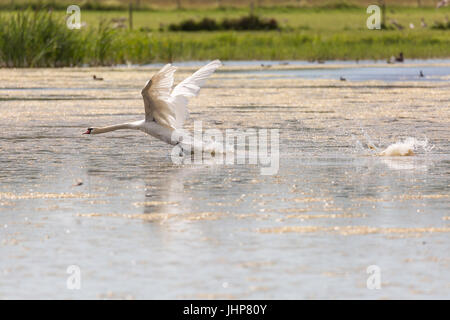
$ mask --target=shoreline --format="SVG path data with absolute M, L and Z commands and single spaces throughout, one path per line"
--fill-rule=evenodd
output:
M 265 70 L 267 71 L 274 70 L 299 70 L 322 69 L 366 68 L 405 68 L 435 66 L 450 67 L 450 57 L 441 59 L 406 59 L 401 63 L 388 63 L 384 60 L 329 60 L 319 63 L 315 61 L 313 62 L 305 60 L 220 60 L 223 63 L 222 72 Z M 158 62 L 157 63 L 141 64 L 119 64 L 103 66 L 88 65 L 78 66 L 46 67 L 0 67 L 0 70 L 44 70 L 46 69 L 65 70 L 117 70 L 123 69 L 128 70 L 152 70 L 159 69 L 167 63 Z M 166 62 L 172 64 L 181 70 L 189 70 L 194 69 L 210 60 L 187 60 L 181 61 Z

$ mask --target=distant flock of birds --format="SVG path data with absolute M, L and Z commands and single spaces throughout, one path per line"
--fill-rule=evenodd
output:
M 400 52 L 398 56 L 393 56 L 387 60 L 387 63 L 392 64 L 390 63 L 401 62 L 399 63 L 404 62 L 404 57 L 403 52 Z M 97 81 L 101 81 L 105 80 L 101 77 L 97 77 L 94 73 L 93 78 L 93 80 Z M 273 66 L 270 64 L 261 64 L 261 67 L 264 68 L 269 68 Z M 420 78 L 426 77 L 425 76 L 422 70 L 420 70 L 419 75 Z M 346 81 L 347 79 L 345 77 L 341 76 L 340 77 L 340 81 Z M 288 62 L 281 62 L 278 64 L 283 65 L 287 65 L 290 63 Z
M 399 23 L 398 22 L 397 20 L 393 19 L 390 20 L 390 21 L 393 26 L 399 30 L 403 30 L 405 27 Z M 423 28 L 427 28 L 428 26 L 423 17 L 421 19 L 421 27 Z M 414 23 L 410 22 L 409 27 L 410 29 L 414 29 L 415 27 Z M 449 20 L 448 16 L 446 15 L 444 19 L 445 23 L 448 24 Z
M 398 56 L 393 56 L 387 60 L 387 63 L 390 64 L 398 62 L 402 63 L 403 61 L 404 63 L 404 57 L 403 52 L 400 52 Z M 101 77 L 97 77 L 94 73 L 93 78 L 93 80 L 97 81 L 101 81 L 105 80 Z M 263 68 L 270 68 L 273 66 L 270 64 L 261 64 L 260 66 Z M 420 70 L 419 75 L 420 78 L 426 77 L 425 76 L 422 70 Z M 345 77 L 341 76 L 340 77 L 340 81 L 346 81 L 347 79 Z M 288 62 L 281 62 L 278 64 L 283 65 L 287 65 L 290 63 Z

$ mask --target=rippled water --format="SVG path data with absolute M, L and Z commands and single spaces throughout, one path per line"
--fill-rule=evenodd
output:
M 406 74 L 416 73 L 417 65 L 395 68 L 396 76 L 366 82 L 367 66 L 351 68 L 355 81 L 335 80 L 345 69 L 320 69 L 321 77 L 286 76 L 290 66 L 272 66 L 269 73 L 258 67 L 227 66 L 214 75 L 198 97 L 190 102 L 191 118 L 186 127 L 192 130 L 193 120 L 203 120 L 203 128 L 280 128 L 280 167 L 277 175 L 261 176 L 259 165 L 174 165 L 169 155 L 172 148 L 140 132 L 122 131 L 96 136 L 81 136 L 87 126 L 101 126 L 141 119 L 144 112 L 139 90 L 155 70 L 150 67 L 139 68 L 0 70 L 0 298 L 236 298 L 240 299 L 265 298 L 449 298 L 449 258 L 450 90 L 450 65 L 438 65 L 429 65 L 430 70 L 440 69 L 433 79 L 396 81 Z M 376 152 L 409 137 L 428 142 L 429 148 L 417 148 L 412 157 L 382 157 Z M 77 265 L 81 271 L 81 290 L 67 290 L 67 267 Z M 366 287 L 369 265 L 377 265 L 381 272 L 381 290 L 371 290 Z M 182 67 L 176 81 L 188 75 L 193 69 Z M 103 77 L 104 81 L 92 81 L 92 74 Z

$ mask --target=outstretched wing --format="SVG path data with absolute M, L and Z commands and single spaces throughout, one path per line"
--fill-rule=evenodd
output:
M 172 127 L 172 125 L 175 121 L 175 113 L 167 102 L 170 97 L 170 91 L 173 85 L 174 75 L 176 68 L 170 64 L 166 64 L 163 68 L 154 75 L 147 83 L 141 92 L 143 97 L 145 109 L 145 117 L 146 121 L 151 121 L 153 120 L 166 127 Z
M 201 87 L 216 69 L 223 65 L 219 60 L 214 60 L 203 67 L 177 85 L 173 90 L 168 100 L 175 114 L 175 127 L 178 128 L 182 127 L 183 124 L 189 114 L 187 107 L 188 103 L 188 98 L 192 97 L 197 96 L 199 92 Z
M 170 90 L 173 84 L 174 73 L 177 68 L 169 64 L 166 65 L 148 81 L 146 85 L 141 92 L 144 100 L 146 117 L 146 121 L 151 121 L 153 120 L 162 125 L 174 129 L 181 128 L 189 113 L 187 108 L 188 102 L 188 98 L 196 96 L 200 92 L 200 87 L 204 84 L 206 80 L 216 69 L 222 65 L 219 60 L 214 60 L 200 69 L 177 85 L 170 95 Z

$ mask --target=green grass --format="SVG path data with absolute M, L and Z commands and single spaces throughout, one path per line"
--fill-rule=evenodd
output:
M 375 33 L 367 31 L 359 33 L 349 32 L 342 32 L 338 34 L 314 34 L 304 31 L 290 32 L 223 32 L 211 33 L 207 32 L 197 33 L 155 33 L 147 36 L 137 33 L 128 38 L 126 42 L 132 45 L 126 50 L 120 50 L 120 45 L 117 52 L 121 52 L 120 59 L 140 63 L 151 61 L 196 60 L 208 60 L 214 58 L 225 60 L 236 60 L 259 59 L 267 60 L 290 59 L 304 60 L 361 59 L 386 59 L 402 50 L 408 58 L 450 57 L 450 39 L 446 31 L 434 32 L 424 32 L 419 36 L 409 33 L 400 36 L 397 31 L 384 31 Z
M 1 65 L 13 67 L 20 67 L 24 66 L 35 67 L 51 65 L 55 66 L 76 65 L 82 62 L 83 56 L 84 39 L 80 33 L 76 33 L 66 28 L 61 28 L 61 23 L 56 19 L 52 19 L 50 14 L 28 12 L 6 17 L 0 16 L 0 61 Z
M 92 11 L 82 12 L 81 20 L 87 23 L 87 27 L 80 30 L 70 30 L 65 27 L 64 13 L 60 11 L 51 14 L 44 12 L 1 12 L 0 17 L 0 66 L 21 67 L 71 66 L 84 64 L 95 65 L 104 65 L 124 63 L 144 63 L 190 60 L 209 60 L 215 58 L 226 60 L 277 59 L 322 60 L 385 59 L 402 51 L 406 58 L 450 58 L 450 30 L 431 30 L 432 22 L 436 20 L 443 21 L 450 8 L 444 10 L 403 8 L 388 13 L 388 19 L 393 18 L 407 27 L 411 21 L 417 26 L 413 29 L 395 30 L 367 30 L 365 24 L 366 14 L 359 9 L 333 10 L 313 9 L 293 9 L 288 11 L 281 8 L 275 10 L 259 9 L 258 13 L 264 17 L 275 18 L 282 24 L 283 31 L 247 32 L 226 31 L 214 32 L 158 32 L 161 23 L 176 22 L 186 18 L 199 19 L 206 16 L 217 19 L 225 17 L 237 17 L 247 13 L 244 9 L 223 10 L 211 9 L 172 11 L 137 11 L 134 16 L 134 30 L 120 29 L 114 30 L 108 27 L 108 21 L 114 17 L 127 16 L 126 12 L 104 11 Z M 420 28 L 421 16 L 428 22 L 429 28 Z M 141 27 L 151 31 L 138 31 Z
M 366 20 L 368 16 L 364 8 L 354 8 L 342 10 L 332 9 L 304 8 L 264 8 L 256 9 L 255 13 L 266 18 L 274 18 L 280 23 L 282 27 L 295 29 L 307 27 L 315 32 L 330 31 L 335 32 L 345 30 L 359 30 L 366 29 Z M 199 20 L 205 17 L 218 20 L 226 18 L 236 18 L 248 14 L 249 10 L 246 8 L 235 8 L 227 10 L 211 9 L 201 9 L 137 11 L 133 13 L 133 26 L 137 29 L 144 27 L 154 30 L 158 30 L 161 25 L 167 26 L 171 23 L 177 23 L 183 20 L 190 19 Z M 450 16 L 450 7 L 438 9 L 430 8 L 402 8 L 388 9 L 387 16 L 387 20 L 394 19 L 408 27 L 410 22 L 414 23 L 417 27 L 420 26 L 420 21 L 423 16 L 426 22 L 430 25 L 436 20 L 443 21 L 446 15 Z M 109 19 L 122 17 L 128 19 L 128 11 L 82 11 L 82 20 L 89 25 L 96 25 L 100 19 Z M 65 13 L 60 11 L 59 14 L 64 15 Z

